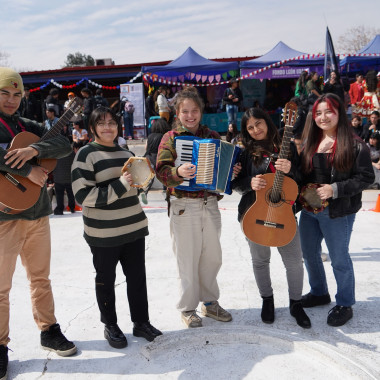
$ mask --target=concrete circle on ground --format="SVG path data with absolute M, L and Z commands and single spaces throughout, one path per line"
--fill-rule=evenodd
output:
M 170 379 L 170 372 L 177 378 L 203 377 L 208 373 L 207 378 L 241 379 L 245 378 L 264 379 L 311 379 L 315 380 L 335 378 L 366 379 L 376 379 L 373 375 L 362 365 L 340 352 L 333 346 L 323 343 L 302 339 L 299 335 L 262 328 L 255 329 L 238 325 L 237 327 L 200 328 L 164 334 L 151 343 L 142 347 L 142 354 L 150 363 L 150 368 L 157 366 L 157 373 L 165 374 Z

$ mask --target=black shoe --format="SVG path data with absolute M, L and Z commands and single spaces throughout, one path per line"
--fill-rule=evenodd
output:
M 303 309 L 301 301 L 290 300 L 290 308 L 289 306 L 291 316 L 293 316 L 296 320 L 297 324 L 301 327 L 306 329 L 311 328 L 311 322 L 309 318 Z
M 329 294 L 327 293 L 326 295 L 318 296 L 317 296 L 310 293 L 303 295 L 301 301 L 302 305 L 304 308 L 308 308 L 318 306 L 326 305 L 331 303 L 331 299 Z
M 54 215 L 63 215 L 63 211 L 56 209 L 54 209 Z
M 55 352 L 60 356 L 70 356 L 76 353 L 77 349 L 74 343 L 70 341 L 68 341 L 61 331 L 60 327 L 58 323 L 50 326 L 49 330 L 41 332 L 41 345 L 43 349 Z
M 353 312 L 351 307 L 345 307 L 336 305 L 336 306 L 331 309 L 328 314 L 327 323 L 328 325 L 336 327 L 344 325 L 345 323 L 353 317 Z
M 76 213 L 75 208 L 70 208 L 71 213 L 75 213 L 75 211 Z
M 274 300 L 273 296 L 269 296 L 271 297 L 262 297 L 263 299 L 261 315 L 261 318 L 264 323 L 271 324 L 274 322 L 275 317 Z
M 139 337 L 143 337 L 147 340 L 151 342 L 152 341 L 158 336 L 162 335 L 162 332 L 157 329 L 151 325 L 149 321 L 147 322 L 134 322 L 133 333 L 134 336 Z
M 115 325 L 105 325 L 104 334 L 104 336 L 107 340 L 111 347 L 118 348 L 123 348 L 127 346 L 128 345 L 126 337 L 117 324 Z
M 7 376 L 8 358 L 8 347 L 3 345 L 0 345 L 0 380 L 6 380 Z

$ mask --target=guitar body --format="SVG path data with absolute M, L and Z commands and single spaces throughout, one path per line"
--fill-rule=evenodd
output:
M 253 242 L 265 246 L 279 247 L 288 244 L 295 236 L 297 226 L 292 207 L 292 205 L 296 199 L 298 192 L 298 187 L 295 181 L 288 177 L 284 176 L 280 200 L 277 203 L 270 200 L 275 174 L 270 173 L 262 175 L 267 183 L 265 188 L 256 192 L 256 201 L 246 212 L 243 217 L 241 223 L 241 227 L 246 237 Z
M 0 211 L 9 214 L 17 214 L 33 206 L 38 201 L 41 191 L 41 187 L 32 182 L 28 178 L 12 174 L 10 179 L 5 173 L 1 173 L 0 178 Z M 40 141 L 40 137 L 32 133 L 24 131 L 16 135 L 12 141 L 8 150 L 13 150 L 27 147 L 31 144 Z M 30 162 L 34 165 L 39 165 L 47 169 L 49 172 L 55 169 L 56 163 L 56 159 L 43 159 Z

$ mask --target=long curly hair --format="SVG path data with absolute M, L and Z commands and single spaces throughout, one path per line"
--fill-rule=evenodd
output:
M 261 163 L 264 155 L 270 155 L 276 151 L 280 151 L 281 141 L 280 136 L 276 127 L 270 117 L 268 113 L 263 110 L 259 108 L 250 108 L 244 112 L 241 122 L 241 129 L 242 143 L 245 148 L 252 156 L 253 161 L 256 165 Z M 263 119 L 267 126 L 267 136 L 265 140 L 258 141 L 252 138 L 247 129 L 247 124 L 250 118 Z
M 378 81 L 376 71 L 372 70 L 370 70 L 366 75 L 366 84 L 368 92 L 375 92 L 377 88 L 377 85 Z

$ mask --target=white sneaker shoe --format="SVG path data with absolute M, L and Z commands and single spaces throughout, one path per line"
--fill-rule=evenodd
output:
M 202 319 L 197 315 L 195 310 L 191 310 L 189 311 L 181 312 L 181 318 L 185 325 L 189 328 L 193 328 L 202 327 Z
M 210 305 L 208 305 L 202 304 L 201 311 L 204 316 L 212 318 L 218 321 L 227 322 L 231 321 L 232 317 L 230 313 L 224 309 L 219 305 L 218 301 L 212 301 Z

